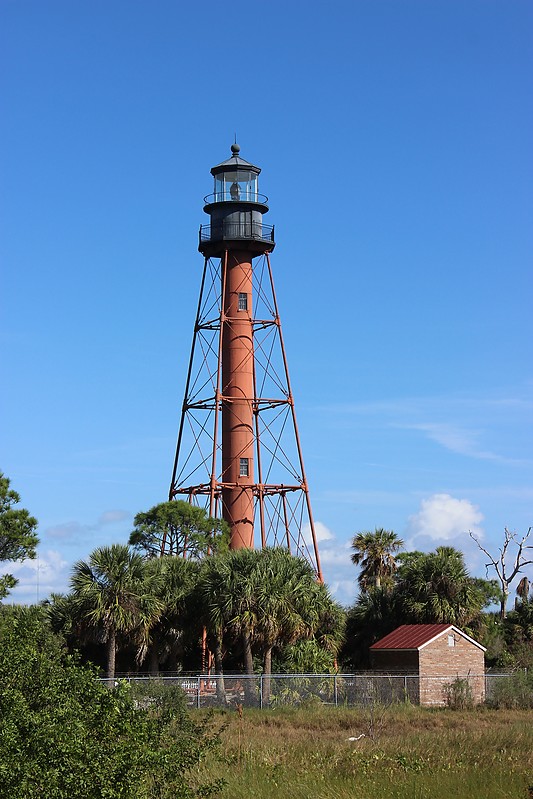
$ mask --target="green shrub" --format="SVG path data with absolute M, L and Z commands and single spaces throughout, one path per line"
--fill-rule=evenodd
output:
M 487 702 L 491 707 L 510 709 L 529 709 L 533 708 L 533 672 L 518 671 L 510 676 L 498 679 L 493 687 L 491 695 Z
M 163 799 L 190 799 L 215 793 L 220 786 L 219 782 L 202 782 L 198 767 L 208 750 L 216 745 L 216 736 L 209 732 L 207 721 L 195 726 L 179 701 L 155 701 L 148 710 L 138 706 L 128 685 L 120 681 L 112 691 L 99 683 L 92 668 L 82 667 L 62 649 L 61 642 L 49 629 L 41 609 L 18 609 L 0 608 L 0 796 L 18 799 L 41 796 L 47 799 Z
M 457 677 L 453 682 L 447 684 L 443 687 L 444 697 L 448 707 L 455 710 L 462 710 L 472 708 L 474 704 L 473 693 L 468 678 L 461 678 Z

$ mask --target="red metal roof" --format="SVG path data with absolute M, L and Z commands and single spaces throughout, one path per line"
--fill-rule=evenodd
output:
M 419 649 L 433 639 L 439 636 L 446 631 L 453 628 L 452 624 L 414 624 L 410 625 L 402 625 L 392 632 L 372 645 L 370 649 L 374 650 L 378 649 L 411 650 Z

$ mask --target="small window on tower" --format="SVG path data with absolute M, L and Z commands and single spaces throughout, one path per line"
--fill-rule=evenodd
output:
M 238 310 L 240 311 L 244 311 L 248 310 L 248 294 L 246 293 L 239 293 L 238 298 Z
M 249 459 L 247 458 L 240 458 L 240 476 L 244 477 L 244 476 L 248 477 L 249 475 Z
M 451 647 L 455 647 L 455 639 L 454 635 L 448 635 L 448 646 Z

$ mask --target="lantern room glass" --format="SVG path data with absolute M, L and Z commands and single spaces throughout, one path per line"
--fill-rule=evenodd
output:
M 244 201 L 257 202 L 258 198 L 257 191 L 257 174 L 249 171 L 241 170 L 234 170 L 221 173 L 215 176 L 214 192 L 215 194 L 215 202 L 234 201 Z

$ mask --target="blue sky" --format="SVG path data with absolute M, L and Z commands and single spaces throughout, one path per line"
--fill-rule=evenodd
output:
M 227 158 L 235 132 L 244 158 L 262 166 L 259 189 L 269 196 L 277 244 L 272 263 L 306 467 L 326 579 L 342 603 L 354 601 L 356 572 L 349 560 L 349 541 L 356 531 L 383 527 L 394 530 L 412 548 L 429 550 L 445 542 L 463 549 L 473 574 L 484 575 L 483 560 L 466 533 L 470 528 L 494 551 L 506 526 L 523 534 L 533 522 L 532 385 L 531 331 L 533 230 L 532 3 L 519 0 L 353 0 L 349 2 L 191 3 L 130 0 L 0 0 L 1 148 L 2 184 L 0 246 L 2 278 L 0 334 L 3 354 L 3 387 L 0 398 L 0 466 L 39 522 L 39 561 L 14 566 L 21 583 L 11 596 L 16 601 L 32 601 L 67 587 L 70 566 L 98 545 L 127 540 L 135 513 L 167 498 L 202 266 L 196 243 L 203 196 L 212 191 L 211 166 Z

